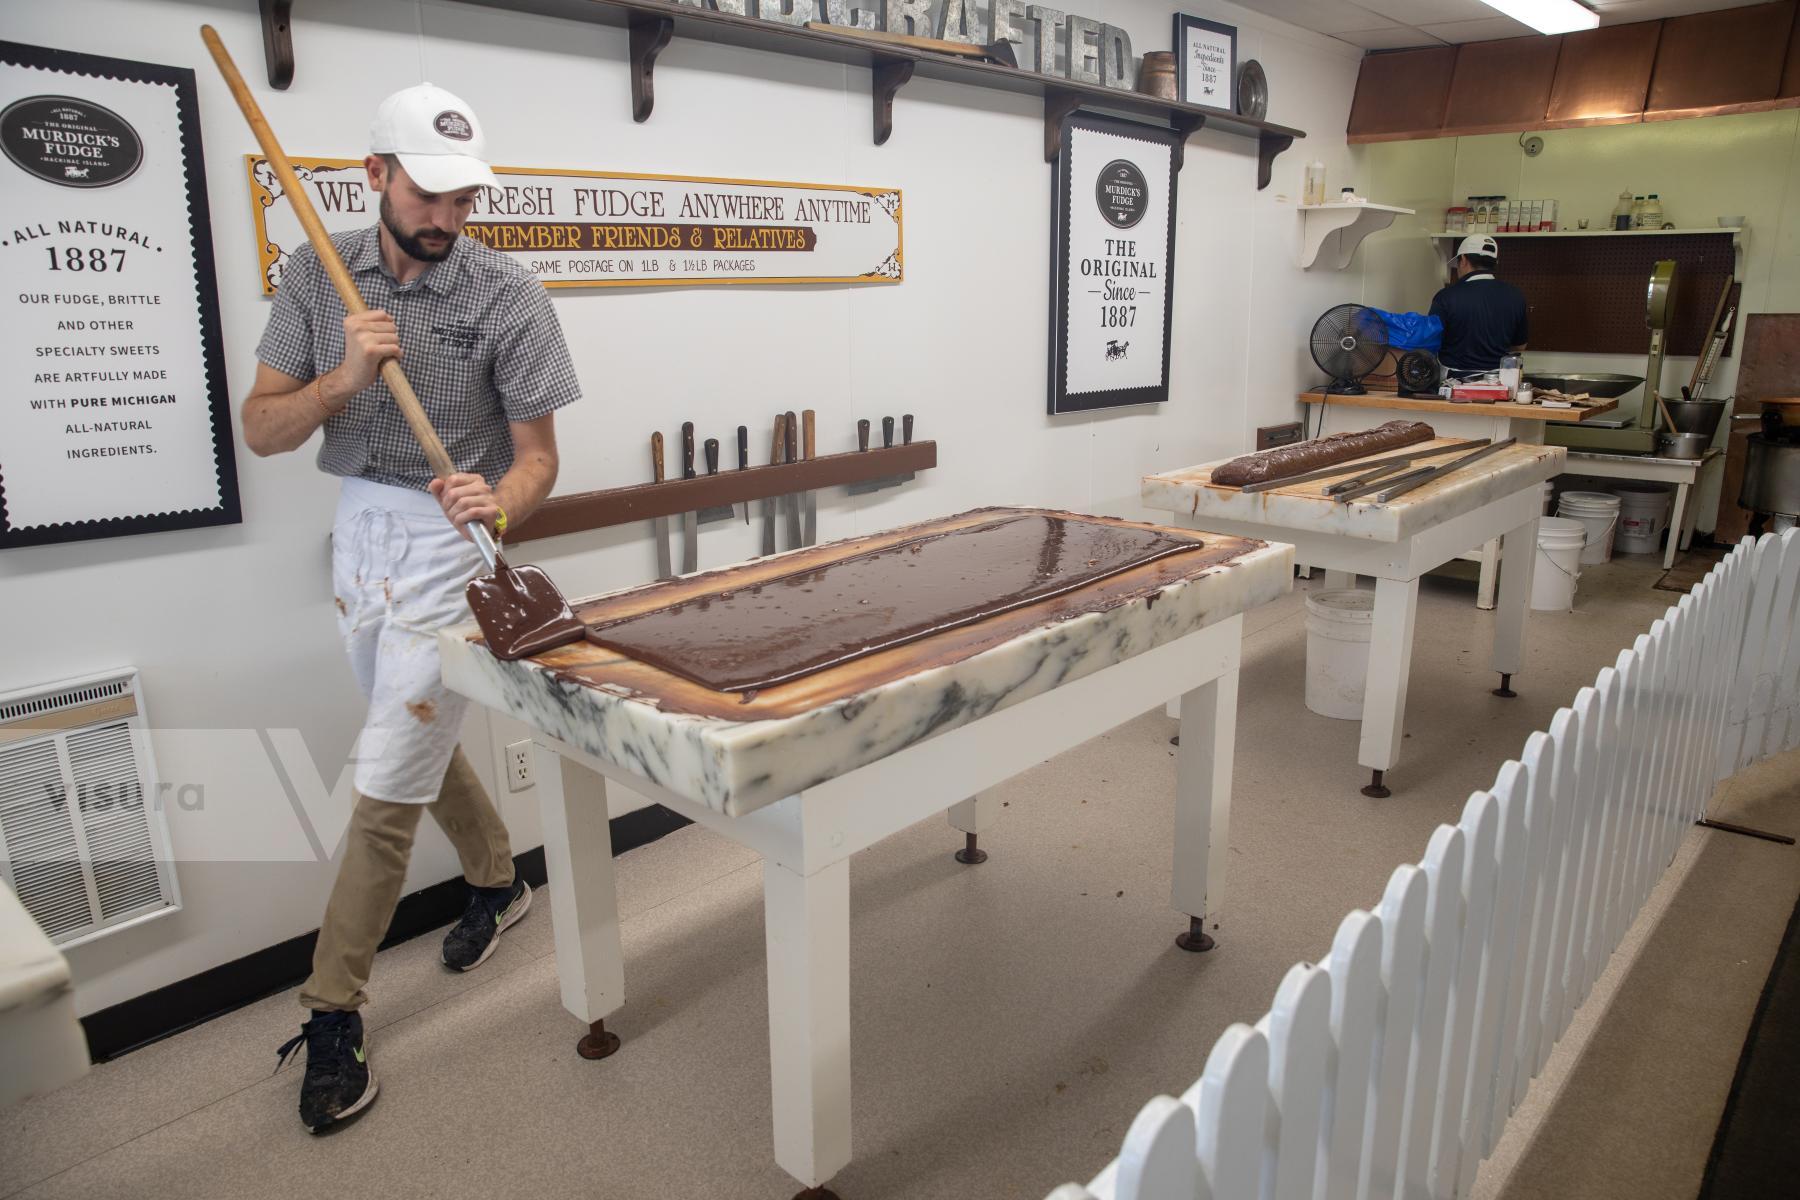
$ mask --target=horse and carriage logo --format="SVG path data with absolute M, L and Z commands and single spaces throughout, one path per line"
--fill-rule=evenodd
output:
M 1106 361 L 1118 361 L 1126 358 L 1129 342 L 1114 339 L 1107 342 L 1105 353 Z

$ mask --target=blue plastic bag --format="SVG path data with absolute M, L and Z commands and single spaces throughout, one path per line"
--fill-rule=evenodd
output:
M 1426 350 L 1436 353 L 1440 348 L 1443 332 L 1442 320 L 1437 317 L 1413 312 L 1395 313 L 1371 308 L 1384 324 L 1388 346 L 1395 351 Z

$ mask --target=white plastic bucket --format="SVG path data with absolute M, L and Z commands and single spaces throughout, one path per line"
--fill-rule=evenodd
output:
M 1580 564 L 1587 537 L 1587 528 L 1580 521 L 1570 518 L 1546 517 L 1539 520 L 1530 606 L 1533 611 L 1571 611 L 1580 573 Z
M 1667 527 L 1673 490 L 1671 485 L 1657 482 L 1631 482 L 1620 484 L 1616 490 L 1621 502 L 1616 548 L 1623 553 L 1657 553 L 1660 549 L 1661 536 Z
M 1366 590 L 1346 589 L 1311 593 L 1306 596 L 1307 658 L 1305 705 L 1319 715 L 1341 719 L 1361 719 L 1366 684 L 1375 593 Z
M 1558 505 L 1558 517 L 1578 520 L 1585 526 L 1587 533 L 1585 547 L 1579 561 L 1584 565 L 1595 565 L 1610 561 L 1620 510 L 1620 498 L 1613 493 L 1569 491 L 1562 493 Z

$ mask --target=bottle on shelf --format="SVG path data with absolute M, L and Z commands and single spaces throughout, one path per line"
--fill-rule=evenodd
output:
M 1663 227 L 1665 220 L 1662 208 L 1658 194 L 1651 194 L 1647 197 L 1642 213 L 1642 227 L 1646 229 L 1659 230 Z
M 1625 231 L 1631 228 L 1632 219 L 1634 211 L 1632 193 L 1623 190 L 1620 194 L 1612 216 L 1612 228 L 1616 231 Z
M 1634 196 L 1630 228 L 1634 230 L 1643 228 L 1643 214 L 1645 203 L 1645 196 Z
M 1319 205 L 1325 203 L 1325 165 L 1319 161 L 1314 161 L 1306 165 L 1304 174 L 1303 195 L 1302 204 Z

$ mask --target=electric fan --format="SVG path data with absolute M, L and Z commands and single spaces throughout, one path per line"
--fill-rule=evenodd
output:
M 1362 394 L 1365 390 L 1360 381 L 1373 372 L 1382 360 L 1387 350 L 1384 324 L 1376 313 L 1363 305 L 1347 303 L 1328 309 L 1316 322 L 1310 336 L 1311 353 L 1317 366 L 1330 375 L 1331 380 L 1324 390 L 1327 394 Z
M 1397 392 L 1403 397 L 1436 397 L 1443 373 L 1439 360 L 1428 350 L 1412 350 L 1400 355 L 1396 369 Z

